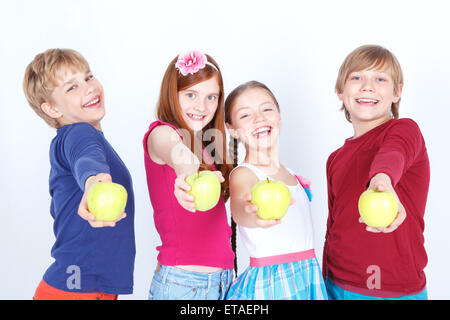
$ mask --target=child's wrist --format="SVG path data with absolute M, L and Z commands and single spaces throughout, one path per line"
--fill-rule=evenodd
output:
M 380 180 L 382 181 L 390 184 L 391 183 L 391 179 L 390 179 L 389 175 L 388 175 L 384 173 L 379 173 L 374 176 L 373 176 L 371 180 Z
M 383 188 L 383 192 L 385 188 L 392 188 L 392 185 L 390 176 L 384 173 L 379 173 L 372 177 L 371 181 L 370 179 L 369 189 L 377 190 L 381 185 Z
M 86 179 L 85 186 L 85 191 L 87 190 L 93 185 L 98 182 L 112 182 L 112 178 L 110 174 L 104 173 L 100 173 L 94 176 L 91 176 Z

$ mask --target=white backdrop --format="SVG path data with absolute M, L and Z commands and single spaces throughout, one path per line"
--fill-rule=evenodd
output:
M 66 47 L 78 50 L 87 58 L 95 75 L 105 87 L 107 114 L 102 123 L 105 135 L 121 156 L 133 176 L 136 205 L 136 243 L 137 247 L 134 294 L 119 299 L 146 299 L 156 261 L 159 238 L 154 227 L 144 170 L 142 139 L 150 122 L 155 119 L 155 107 L 163 73 L 169 61 L 181 51 L 196 48 L 212 55 L 219 64 L 223 72 L 226 94 L 242 82 L 254 79 L 266 83 L 278 98 L 282 111 L 281 158 L 284 164 L 311 180 L 314 199 L 312 203 L 316 253 L 321 262 L 327 214 L 325 163 L 329 154 L 344 143 L 344 139 L 352 135 L 352 128 L 340 111 L 340 104 L 333 90 L 339 66 L 349 52 L 361 44 L 380 44 L 394 52 L 402 65 L 406 79 L 399 115 L 413 118 L 419 125 L 427 143 L 431 165 L 431 182 L 425 218 L 426 227 L 425 236 L 429 261 L 426 271 L 430 299 L 449 299 L 448 290 L 450 286 L 447 227 L 450 222 L 448 206 L 448 123 L 450 102 L 450 48 L 448 37 L 450 25 L 445 6 L 447 1 L 347 1 L 265 1 L 261 0 L 195 1 L 55 1 L 3 1 L 0 5 L 0 164 L 0 194 L 2 204 L 0 242 L 0 299 L 30 299 L 45 270 L 52 261 L 50 251 L 54 238 L 49 210 L 48 176 L 49 172 L 48 148 L 55 132 L 33 113 L 27 104 L 21 88 L 25 67 L 37 53 L 53 47 Z M 238 258 L 240 271 L 248 264 L 245 250 L 238 242 Z

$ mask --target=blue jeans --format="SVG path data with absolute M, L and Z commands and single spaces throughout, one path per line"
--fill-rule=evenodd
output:
M 160 270 L 155 270 L 152 281 L 149 293 L 148 300 L 224 300 L 228 290 L 233 280 L 233 272 L 231 269 L 213 273 L 201 273 L 188 271 L 172 266 L 167 266 L 161 265 Z
M 329 300 L 428 300 L 427 291 L 426 287 L 422 292 L 417 294 L 409 295 L 393 298 L 387 298 L 379 297 L 364 295 L 349 291 L 341 288 L 327 278 L 326 279 L 325 283 L 328 295 Z

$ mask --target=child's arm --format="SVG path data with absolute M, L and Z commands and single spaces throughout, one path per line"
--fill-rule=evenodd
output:
M 115 226 L 115 223 L 125 217 L 124 214 L 116 220 L 111 222 L 101 221 L 97 221 L 92 213 L 88 212 L 87 201 L 87 195 L 89 190 L 92 185 L 100 181 L 112 182 L 112 178 L 109 173 L 110 171 L 109 165 L 106 159 L 103 140 L 97 130 L 89 124 L 85 123 L 80 123 L 73 126 L 69 129 L 62 145 L 62 150 L 74 177 L 78 184 L 79 188 L 83 191 L 83 195 L 79 205 L 78 212 L 81 218 L 87 220 L 92 227 Z
M 368 189 L 377 189 L 381 191 L 387 190 L 393 193 L 397 199 L 399 210 L 396 218 L 391 225 L 386 228 L 376 228 L 366 227 L 367 230 L 373 232 L 391 232 L 400 226 L 406 218 L 406 211 L 394 189 L 404 174 L 411 166 L 417 158 L 425 149 L 424 141 L 418 125 L 412 119 L 401 119 L 396 125 L 391 128 L 384 139 L 383 144 L 378 151 L 372 163 L 369 173 L 370 181 Z
M 109 227 L 114 227 L 117 222 L 126 217 L 126 213 L 124 211 L 122 214 L 117 220 L 113 221 L 97 221 L 94 215 L 89 212 L 87 204 L 87 196 L 90 188 L 95 184 L 100 181 L 105 182 L 112 182 L 112 177 L 107 173 L 101 173 L 94 176 L 90 176 L 86 181 L 85 186 L 85 191 L 79 206 L 78 213 L 82 218 L 88 221 L 91 226 L 95 228 L 102 227 L 111 226 Z
M 149 155 L 156 163 L 169 165 L 175 172 L 177 176 L 175 183 L 174 192 L 175 196 L 182 207 L 191 212 L 195 212 L 194 197 L 187 193 L 190 189 L 190 185 L 186 183 L 185 178 L 189 175 L 198 171 L 200 164 L 199 160 L 183 142 L 178 133 L 172 128 L 166 125 L 161 125 L 152 130 L 147 139 L 147 148 Z M 220 182 L 225 182 L 220 171 L 215 171 L 219 178 Z
M 149 155 L 154 162 L 161 164 L 167 164 L 174 170 L 177 176 L 184 174 L 188 175 L 197 171 L 200 165 L 200 161 L 183 142 L 182 139 L 176 131 L 167 125 L 159 125 L 152 130 L 148 136 L 147 141 L 147 148 Z
M 234 170 L 230 176 L 229 189 L 230 187 L 230 207 L 233 220 L 239 225 L 250 228 L 260 227 L 265 228 L 273 226 L 281 223 L 281 220 L 266 220 L 260 219 L 256 213 L 258 209 L 257 205 L 251 204 L 251 189 L 254 184 L 258 182 L 257 177 L 247 168 L 241 167 Z

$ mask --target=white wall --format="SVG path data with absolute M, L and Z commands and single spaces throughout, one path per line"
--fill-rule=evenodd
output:
M 152 211 L 148 196 L 143 159 L 142 138 L 150 122 L 154 120 L 155 105 L 163 73 L 170 60 L 180 52 L 193 48 L 201 49 L 215 58 L 223 71 L 226 93 L 242 82 L 253 79 L 264 82 L 273 90 L 281 105 L 283 120 L 281 143 L 281 157 L 285 164 L 313 181 L 313 208 L 316 248 L 320 262 L 326 225 L 327 209 L 325 165 L 327 157 L 352 134 L 352 129 L 339 110 L 340 104 L 333 90 L 338 69 L 345 55 L 361 44 L 380 44 L 394 52 L 402 65 L 406 79 L 401 106 L 401 117 L 413 117 L 420 126 L 427 143 L 431 164 L 431 182 L 425 219 L 426 225 L 425 237 L 429 263 L 426 269 L 429 297 L 433 299 L 449 299 L 448 290 L 450 286 L 447 227 L 450 222 L 447 194 L 450 177 L 448 168 L 449 138 L 447 119 L 450 115 L 449 61 L 450 49 L 447 32 L 450 28 L 444 1 L 337 1 L 234 1 L 79 1 L 73 2 L 41 0 L 4 2 L 0 3 L 0 156 L 1 162 L 0 191 L 2 203 L 0 242 L 1 249 L 0 278 L 0 299 L 30 299 L 45 270 L 51 262 L 50 251 L 54 239 L 49 211 L 48 175 L 49 171 L 48 150 L 54 131 L 31 111 L 23 95 L 21 85 L 25 67 L 37 53 L 51 47 L 69 47 L 80 51 L 90 62 L 93 72 L 105 87 L 107 114 L 102 124 L 105 134 L 127 165 L 133 177 L 136 202 L 136 240 L 137 248 L 134 294 L 120 299 L 146 299 L 156 261 L 156 246 L 160 241 L 153 224 Z M 241 271 L 247 265 L 247 255 L 241 245 L 238 258 Z

